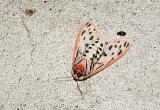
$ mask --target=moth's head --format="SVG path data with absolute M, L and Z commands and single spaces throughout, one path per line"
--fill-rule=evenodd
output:
M 72 70 L 72 75 L 75 81 L 80 81 L 84 80 L 84 76 L 85 76 L 86 69 L 84 65 L 85 64 L 78 64 L 74 66 Z

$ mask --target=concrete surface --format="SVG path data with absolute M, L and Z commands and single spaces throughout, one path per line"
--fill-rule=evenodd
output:
M 73 0 L 0 0 L 0 110 L 160 110 L 160 0 L 86 0 L 88 1 Z M 99 27 L 103 36 L 115 36 L 118 31 L 122 30 L 127 33 L 127 37 L 131 39 L 132 43 L 132 47 L 128 54 L 119 61 L 90 79 L 83 82 L 79 82 L 79 85 L 83 93 L 84 101 L 82 98 L 77 88 L 76 82 L 72 80 L 69 81 L 62 77 L 67 77 L 71 76 L 71 59 L 73 52 L 73 44 L 82 23 L 91 19 L 99 26 Z

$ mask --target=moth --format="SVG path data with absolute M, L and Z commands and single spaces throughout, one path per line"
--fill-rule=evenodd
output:
M 115 38 L 108 38 L 104 39 L 100 34 L 99 30 L 91 21 L 87 21 L 89 22 L 84 23 L 78 33 L 75 43 L 74 48 L 74 52 L 72 62 L 72 76 L 75 81 L 83 81 L 98 73 L 111 65 L 117 61 L 128 52 L 129 49 L 131 44 L 130 43 L 129 39 L 123 37 Z M 126 34 L 121 32 L 119 33 L 116 34 L 124 36 Z

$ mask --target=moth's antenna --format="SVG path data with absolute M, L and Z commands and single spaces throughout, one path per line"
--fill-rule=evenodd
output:
M 80 93 L 82 97 L 83 100 L 84 98 L 82 92 L 80 89 L 79 85 L 78 84 L 78 79 L 77 81 L 77 86 L 78 90 Z
M 58 77 L 52 80 L 64 81 L 72 81 L 73 79 L 73 77 L 71 76 L 69 77 Z

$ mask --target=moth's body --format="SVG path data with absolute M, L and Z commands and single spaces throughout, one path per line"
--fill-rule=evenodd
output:
M 97 28 L 90 22 L 86 22 L 82 27 L 78 35 L 75 45 L 73 60 L 72 77 L 73 75 L 74 80 L 82 81 L 85 80 L 99 72 L 112 64 L 122 57 L 128 50 L 130 46 L 130 45 L 127 39 L 106 39 L 106 40 L 101 37 L 100 36 L 100 35 Z

